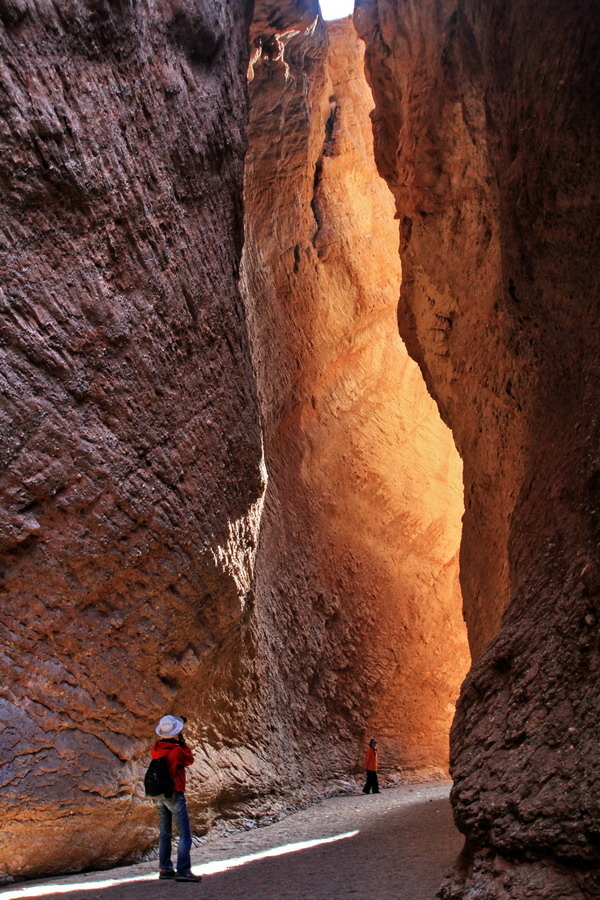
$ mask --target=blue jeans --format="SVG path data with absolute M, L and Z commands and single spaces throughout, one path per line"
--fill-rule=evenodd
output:
M 188 874 L 191 870 L 190 852 L 192 844 L 192 839 L 189 819 L 184 792 L 175 792 L 171 798 L 160 797 L 155 800 L 160 822 L 159 855 L 159 863 L 160 869 L 173 869 L 171 857 L 172 827 L 173 815 L 175 818 L 179 837 L 177 859 L 177 870 L 178 874 Z

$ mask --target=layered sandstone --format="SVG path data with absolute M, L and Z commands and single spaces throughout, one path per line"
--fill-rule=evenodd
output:
M 245 146 L 247 26 L 243 4 L 216 0 L 131 4 L 91 0 L 54 4 L 0 2 L 1 145 L 0 268 L 2 422 L 0 543 L 2 579 L 0 869 L 22 875 L 113 863 L 155 842 L 153 810 L 138 795 L 155 718 L 167 711 L 187 713 L 204 783 L 195 821 L 206 819 L 206 800 L 227 808 L 250 776 L 240 767 L 253 761 L 249 745 L 253 653 L 246 606 L 256 527 L 252 514 L 262 492 L 260 430 L 237 274 L 242 238 L 242 169 Z
M 323 777 L 360 768 L 366 734 L 378 733 L 384 770 L 401 773 L 446 770 L 448 730 L 457 691 L 468 664 L 457 572 L 462 506 L 461 467 L 451 437 L 397 334 L 396 315 L 401 275 L 393 200 L 375 169 L 369 113 L 373 102 L 363 74 L 363 52 L 350 20 L 329 26 L 329 49 L 323 24 L 308 17 L 274 39 L 255 29 L 250 102 L 249 151 L 246 170 L 246 238 L 243 271 L 257 383 L 261 404 L 268 480 L 257 561 L 256 612 L 262 640 L 273 742 L 288 756 L 287 778 Z
M 400 219 L 403 274 L 400 329 L 454 435 L 464 463 L 466 511 L 461 557 L 461 578 L 471 646 L 479 658 L 465 685 L 452 735 L 453 798 L 458 825 L 466 836 L 465 854 L 443 897 L 568 898 L 598 896 L 599 738 L 595 706 L 600 668 L 598 644 L 598 505 L 599 437 L 596 411 L 600 371 L 598 360 L 598 161 L 600 157 L 598 53 L 600 26 L 596 4 L 413 1 L 360 0 L 355 18 L 367 45 L 367 68 L 377 104 L 373 120 L 379 169 L 392 189 Z

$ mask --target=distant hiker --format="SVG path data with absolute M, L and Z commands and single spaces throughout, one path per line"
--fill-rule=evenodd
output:
M 164 794 L 153 797 L 158 811 L 160 826 L 159 851 L 159 878 L 190 882 L 201 882 L 201 876 L 194 875 L 191 870 L 190 852 L 192 844 L 191 830 L 185 797 L 186 777 L 185 769 L 193 763 L 194 759 L 184 740 L 182 732 L 186 719 L 182 717 L 165 715 L 161 719 L 155 731 L 159 738 L 152 747 L 151 754 L 153 760 L 165 759 L 167 771 Z M 172 824 L 174 816 L 179 835 L 176 871 L 171 859 Z
M 366 782 L 362 792 L 366 794 L 371 793 L 380 793 L 379 789 L 377 771 L 378 766 L 377 755 L 377 740 L 372 738 L 366 752 L 364 767 L 366 771 Z

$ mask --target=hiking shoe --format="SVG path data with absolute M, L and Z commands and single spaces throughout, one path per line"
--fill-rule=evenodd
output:
M 172 869 L 159 869 L 159 880 L 167 880 L 171 879 L 171 880 L 175 878 L 176 874 L 175 870 L 171 868 Z
M 181 874 L 177 873 L 175 876 L 176 881 L 186 882 L 199 883 L 202 879 L 202 877 L 194 874 L 190 870 L 190 872 Z

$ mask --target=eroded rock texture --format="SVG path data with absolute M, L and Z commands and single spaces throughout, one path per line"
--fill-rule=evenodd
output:
M 251 729 L 252 647 L 245 609 L 254 536 L 251 513 L 262 492 L 260 436 L 242 305 L 236 283 L 242 236 L 241 184 L 246 106 L 247 26 L 244 3 L 222 0 L 128 3 L 99 0 L 50 4 L 5 0 L 0 3 L 0 264 L 2 436 L 2 516 L 0 535 L 2 586 L 0 868 L 23 875 L 112 863 L 155 841 L 153 810 L 135 797 L 155 719 L 166 711 L 188 714 L 198 754 L 203 816 L 208 801 L 227 806 L 251 775 L 239 771 Z
M 330 48 L 322 23 L 314 21 L 314 9 L 272 38 L 258 10 L 250 88 L 250 143 L 246 175 L 246 238 L 243 266 L 255 366 L 262 411 L 268 481 L 257 564 L 256 613 L 262 640 L 271 736 L 290 779 L 317 778 L 361 768 L 366 734 L 378 733 L 383 767 L 390 772 L 440 771 L 446 767 L 448 729 L 458 688 L 468 663 L 457 568 L 462 500 L 461 468 L 452 440 L 397 334 L 396 316 L 400 279 L 393 200 L 374 166 L 369 112 L 373 102 L 363 74 L 363 52 L 350 20 L 330 27 Z
M 536 898 L 598 897 L 600 841 L 599 724 L 596 710 L 600 667 L 598 635 L 599 457 L 597 402 L 599 384 L 598 207 L 600 19 L 596 3 L 468 2 L 360 0 L 355 20 L 367 43 L 368 68 L 377 104 L 374 120 L 378 165 L 394 193 L 401 222 L 403 273 L 400 329 L 456 439 L 464 463 L 467 506 L 461 556 L 461 580 L 472 648 L 479 657 L 462 694 L 451 740 L 456 820 L 468 839 L 461 865 L 443 897 Z

